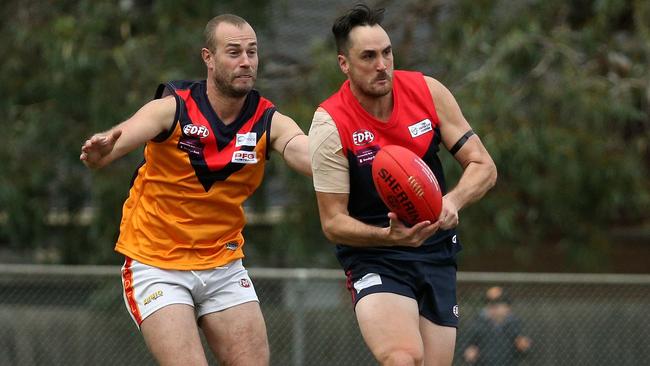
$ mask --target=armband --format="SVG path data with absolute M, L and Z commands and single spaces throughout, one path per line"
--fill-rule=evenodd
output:
M 474 134 L 473 130 L 469 130 L 457 141 L 449 151 L 452 155 L 455 155 L 464 145 L 470 137 Z

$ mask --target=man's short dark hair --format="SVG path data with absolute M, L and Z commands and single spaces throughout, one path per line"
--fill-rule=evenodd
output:
M 219 24 L 224 23 L 228 23 L 234 25 L 239 28 L 241 28 L 246 24 L 248 24 L 246 20 L 236 15 L 232 14 L 223 14 L 213 17 L 207 24 L 204 30 L 204 47 L 208 49 L 212 52 L 215 52 L 217 43 L 216 39 L 215 30 Z
M 381 8 L 375 9 L 370 9 L 366 4 L 357 4 L 344 15 L 337 18 L 332 27 L 332 31 L 334 35 L 338 54 L 343 54 L 347 55 L 349 48 L 349 34 L 354 27 L 361 26 L 368 26 L 381 25 L 383 18 L 385 9 Z

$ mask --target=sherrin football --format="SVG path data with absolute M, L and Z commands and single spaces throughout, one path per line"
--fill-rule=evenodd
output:
M 404 147 L 396 145 L 386 145 L 378 151 L 372 164 L 372 176 L 377 191 L 382 200 L 391 211 L 396 213 L 401 221 L 411 226 L 419 222 L 427 220 L 434 222 L 438 219 L 442 206 L 442 193 L 436 178 L 430 168 L 425 164 L 423 160 L 410 150 Z

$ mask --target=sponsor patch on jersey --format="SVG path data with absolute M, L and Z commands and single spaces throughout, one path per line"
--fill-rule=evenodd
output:
M 379 149 L 377 146 L 373 146 L 366 148 L 362 149 L 355 152 L 357 161 L 359 166 L 362 166 L 369 165 L 373 162 L 376 155 Z
M 237 250 L 238 246 L 238 243 L 236 242 L 228 242 L 225 246 L 226 249 L 233 251 Z
M 205 138 L 209 136 L 209 132 L 208 128 L 204 126 L 191 124 L 188 124 L 183 127 L 183 132 L 186 136 L 196 138 Z
M 376 273 L 368 273 L 359 280 L 354 283 L 354 287 L 358 294 L 359 293 L 364 289 L 372 286 L 381 285 L 382 281 L 380 275 Z
M 235 163 L 250 164 L 254 164 L 258 162 L 255 151 L 244 151 L 240 150 L 234 152 L 232 157 L 231 162 Z
M 431 121 L 429 119 L 425 119 L 412 125 L 408 127 L 410 134 L 413 138 L 417 137 L 433 130 Z
M 247 132 L 249 133 L 241 134 L 237 134 L 236 137 L 236 147 L 243 146 L 256 146 L 257 140 L 257 133 L 255 132 Z
M 352 134 L 352 138 L 354 145 L 359 146 L 367 145 L 367 144 L 371 143 L 374 139 L 374 134 L 371 132 L 365 129 L 361 129 L 356 131 Z
M 181 150 L 185 151 L 189 154 L 197 157 L 201 155 L 203 150 L 203 145 L 198 139 L 194 138 L 181 138 L 178 143 L 177 147 Z

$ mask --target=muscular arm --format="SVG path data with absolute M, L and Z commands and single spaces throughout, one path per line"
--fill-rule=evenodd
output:
M 359 247 L 370 246 L 390 246 L 394 245 L 411 246 L 418 246 L 438 229 L 438 225 L 431 225 L 426 221 L 409 228 L 405 226 L 399 221 L 394 213 L 389 213 L 390 225 L 384 228 L 368 225 L 350 216 L 347 208 L 349 197 L 348 172 L 347 160 L 342 156 L 340 139 L 331 118 L 323 109 L 319 109 L 315 114 L 310 131 L 310 150 L 314 180 L 322 229 L 325 235 L 330 241 Z
M 150 101 L 141 108 L 130 118 L 107 131 L 95 134 L 84 143 L 81 149 L 80 160 L 88 167 L 93 169 L 103 167 L 107 165 L 169 129 L 173 123 L 176 109 L 176 103 L 174 98 L 170 96 L 165 98 Z
M 273 116 L 271 132 L 271 144 L 273 149 L 281 154 L 287 165 L 296 171 L 304 175 L 311 176 L 312 172 L 309 157 L 309 153 L 308 138 L 293 119 L 276 111 Z
M 429 221 L 423 221 L 410 228 L 400 222 L 395 213 L 389 213 L 390 223 L 389 227 L 378 227 L 366 224 L 350 216 L 347 210 L 348 194 L 316 192 L 322 229 L 326 237 L 331 241 L 357 247 L 396 246 L 409 246 L 416 247 L 420 245 L 439 228 L 437 224 L 432 225 Z
M 458 222 L 458 211 L 469 204 L 478 200 L 496 183 L 497 171 L 494 162 L 477 135 L 472 135 L 454 156 L 464 170 L 456 186 L 443 197 L 443 209 L 440 216 L 441 228 L 446 229 L 456 226 Z M 435 103 L 440 122 L 440 129 L 443 142 L 447 149 L 451 149 L 454 145 L 471 127 L 464 117 L 455 99 L 449 90 L 433 78 L 425 77 L 426 81 Z

